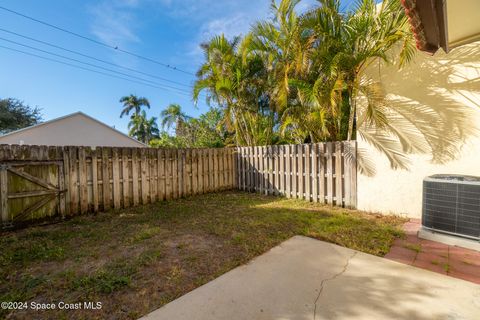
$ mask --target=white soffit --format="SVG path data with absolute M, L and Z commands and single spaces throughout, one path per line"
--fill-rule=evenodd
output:
M 449 49 L 480 40 L 480 0 L 447 0 L 447 15 L 448 37 Z

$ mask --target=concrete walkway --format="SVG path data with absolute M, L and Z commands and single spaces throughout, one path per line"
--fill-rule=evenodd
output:
M 239 267 L 149 314 L 144 319 L 206 320 L 299 319 L 446 319 L 480 319 L 480 286 L 472 283 L 417 268 L 305 237 L 295 236 L 244 266 Z

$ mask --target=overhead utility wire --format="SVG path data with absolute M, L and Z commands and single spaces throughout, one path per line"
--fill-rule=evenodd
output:
M 0 28 L 0 31 L 11 34 L 16 36 L 49 46 L 55 48 L 68 52 L 88 58 L 97 61 L 114 66 L 118 68 L 134 72 L 164 81 L 183 86 L 191 88 L 192 86 L 165 78 L 131 68 L 122 66 L 108 61 L 84 54 L 83 53 L 60 46 L 44 41 L 14 32 L 6 29 Z
M 71 35 L 78 37 L 91 42 L 126 54 L 153 63 L 157 64 L 170 69 L 190 75 L 195 76 L 195 74 L 178 68 L 151 58 L 140 55 L 120 48 L 117 46 L 110 45 L 105 43 L 83 35 L 77 33 L 66 29 L 32 17 L 13 10 L 7 8 L 0 5 L 0 9 L 22 17 L 47 26 L 58 30 Z
M 14 41 L 0 37 L 0 41 L 1 40 L 34 50 L 51 55 L 72 61 L 86 65 L 92 67 L 101 69 L 106 71 L 115 73 L 145 82 L 151 83 L 156 85 L 160 85 L 164 87 L 180 91 L 187 94 L 189 93 L 183 89 L 168 85 L 162 84 L 146 79 L 132 75 L 118 71 L 93 64 L 59 54 L 54 53 L 49 51 L 40 49 L 32 46 L 27 45 Z
M 123 77 L 92 69 L 80 66 L 62 61 L 42 56 L 28 52 L 0 45 L 0 49 L 1 48 L 31 56 L 50 61 L 62 64 L 76 68 L 96 73 L 115 78 L 120 79 L 131 82 L 141 84 L 147 86 L 164 90 L 186 96 L 190 96 L 182 92 L 176 91 L 171 90 L 162 86 L 158 86 L 140 81 L 138 81 Z

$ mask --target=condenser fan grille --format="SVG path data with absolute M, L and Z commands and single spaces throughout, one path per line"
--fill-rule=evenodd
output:
M 436 175 L 425 179 L 423 185 L 423 212 L 422 223 L 424 227 L 438 231 L 450 233 L 470 238 L 480 239 L 480 178 L 468 176 Z

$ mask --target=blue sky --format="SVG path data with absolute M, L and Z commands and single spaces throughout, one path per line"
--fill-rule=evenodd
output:
M 269 0 L 121 0 L 79 1 L 51 0 L 47 1 L 29 0 L 3 0 L 0 5 L 111 45 L 161 62 L 194 73 L 202 62 L 202 53 L 198 45 L 215 34 L 224 33 L 229 37 L 247 32 L 252 22 L 269 16 Z M 77 111 L 82 111 L 126 133 L 128 120 L 119 118 L 121 106 L 118 101 L 121 96 L 132 94 L 147 97 L 153 106 L 147 114 L 158 117 L 161 110 L 170 103 L 179 103 L 190 116 L 197 116 L 208 109 L 203 100 L 195 107 L 190 95 L 150 87 L 85 71 L 0 48 L 0 98 L 14 97 L 24 101 L 29 105 L 41 107 L 46 120 Z M 117 64 L 178 82 L 185 86 L 180 86 L 130 72 L 77 56 L 0 31 L 1 38 L 32 46 L 148 79 L 160 84 L 172 85 L 188 91 L 194 80 L 194 76 L 169 69 L 86 41 L 4 11 L 0 10 L 0 28 L 51 43 Z M 48 57 L 79 65 L 74 62 L 51 56 L 0 39 L 0 45 Z M 299 11 L 313 4 L 315 0 L 302 0 Z

